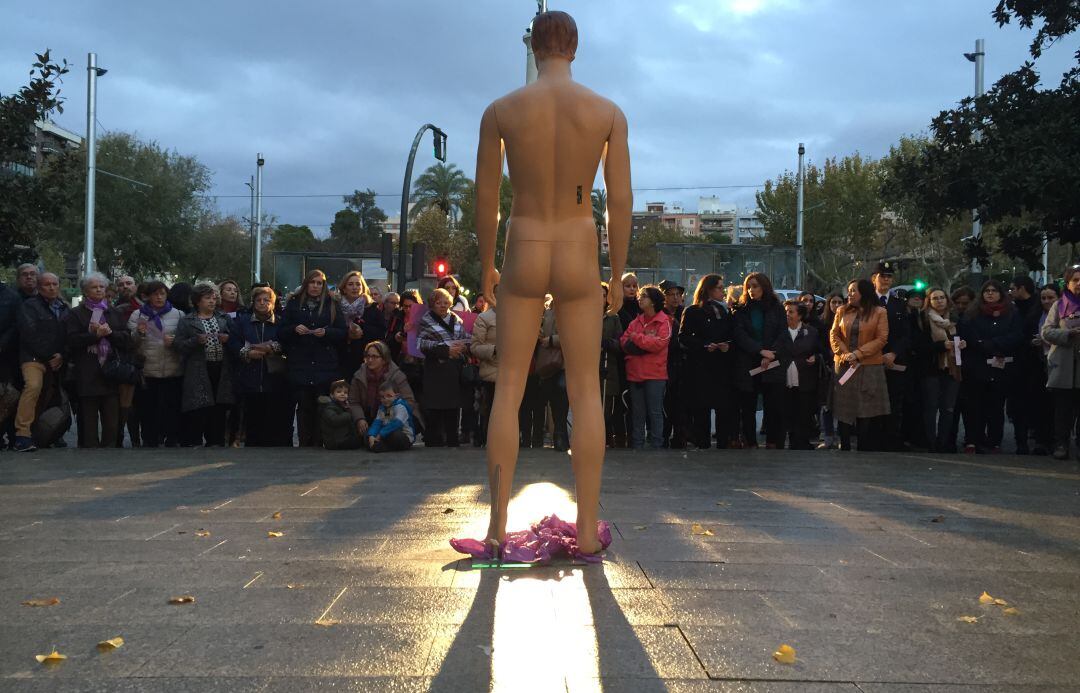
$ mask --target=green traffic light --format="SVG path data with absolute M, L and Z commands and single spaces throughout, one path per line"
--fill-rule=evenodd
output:
M 921 279 L 915 279 L 913 286 L 915 290 L 920 291 L 925 290 L 927 285 L 925 281 Z

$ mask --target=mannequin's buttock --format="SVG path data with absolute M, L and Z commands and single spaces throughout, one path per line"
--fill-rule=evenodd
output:
M 598 306 L 601 300 L 596 225 L 590 216 L 573 218 L 556 222 L 545 221 L 526 217 L 514 217 L 509 220 L 499 294 L 530 298 L 541 298 L 549 292 L 558 300 L 569 301 L 579 299 L 595 298 Z

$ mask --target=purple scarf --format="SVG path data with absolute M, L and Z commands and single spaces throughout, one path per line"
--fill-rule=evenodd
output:
M 1066 318 L 1080 313 L 1080 297 L 1074 294 L 1067 289 L 1064 289 L 1058 305 L 1059 318 Z
M 103 365 L 107 359 L 111 349 L 111 345 L 107 337 L 101 337 L 96 345 L 92 345 L 88 348 L 92 353 L 96 352 L 99 365 Z M 94 310 L 101 310 L 99 324 L 107 324 L 107 315 L 109 308 L 108 303 L 104 300 L 96 302 L 86 300 L 83 304 L 93 313 Z M 91 320 L 94 318 L 91 313 Z
M 158 330 L 163 333 L 163 327 L 161 317 L 170 312 L 173 308 L 170 302 L 166 301 L 163 307 L 160 311 L 155 311 L 149 302 L 143 304 L 139 309 L 139 313 L 154 323 Z

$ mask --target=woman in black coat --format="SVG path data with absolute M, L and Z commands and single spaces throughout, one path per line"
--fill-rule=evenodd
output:
M 973 429 L 967 433 L 966 453 L 999 453 L 1003 435 L 1005 399 L 1015 370 L 1013 361 L 1025 339 L 1023 321 L 1000 282 L 991 279 L 983 285 L 982 289 L 958 326 L 959 337 L 967 343 L 962 360 L 963 389 L 966 400 L 967 421 Z
M 354 374 L 363 364 L 366 345 L 373 341 L 386 339 L 387 324 L 381 305 L 373 299 L 368 285 L 359 271 L 353 270 L 343 276 L 338 285 L 338 297 L 348 333 L 341 350 L 341 371 L 343 379 L 350 380 Z
M 227 345 L 236 363 L 235 390 L 245 412 L 245 447 L 272 446 L 292 447 L 293 419 L 295 408 L 278 334 L 281 322 L 274 310 L 277 303 L 275 291 L 270 287 L 254 287 L 251 296 L 251 312 L 241 313 L 235 322 L 236 339 L 230 339 Z
M 787 438 L 791 450 L 811 450 L 810 438 L 812 427 L 812 416 L 817 403 L 820 372 L 820 341 L 817 328 L 807 322 L 810 309 L 803 303 L 789 299 L 783 303 L 787 325 L 776 344 L 776 353 L 784 379 L 785 389 L 782 399 L 783 432 L 780 447 Z
M 726 448 L 739 438 L 734 415 L 735 407 L 731 395 L 734 328 L 734 320 L 724 300 L 725 290 L 722 277 L 717 274 L 707 274 L 701 278 L 695 291 L 693 304 L 685 309 L 678 337 L 687 360 L 686 371 L 691 413 L 690 429 L 693 443 L 702 450 L 711 446 L 712 416 L 715 411 L 716 444 L 718 448 Z
M 328 292 L 325 275 L 320 269 L 309 272 L 300 288 L 291 296 L 286 304 L 278 334 L 278 340 L 285 351 L 288 375 L 297 406 L 297 423 L 299 443 L 302 447 L 320 446 L 322 442 L 318 416 L 318 397 L 328 394 L 330 384 L 340 378 L 339 348 L 344 344 L 347 333 L 344 316 L 339 304 Z
M 461 372 L 468 355 L 468 340 L 464 330 L 462 319 L 450 310 L 452 299 L 446 289 L 436 289 L 429 298 L 430 311 L 421 318 L 418 345 L 425 357 L 424 366 L 422 403 L 426 420 L 425 445 L 429 447 L 458 447 L 461 409 L 468 399 L 469 389 L 461 384 Z
M 786 326 L 785 313 L 768 277 L 756 272 L 746 276 L 734 319 L 735 354 L 733 380 L 738 391 L 742 438 L 741 445 L 751 448 L 757 448 L 756 414 L 758 395 L 763 397 L 763 420 L 766 432 L 767 448 L 773 449 L 783 444 L 783 424 L 781 418 L 780 399 L 783 395 L 784 379 L 783 371 L 777 365 L 775 347 Z M 752 376 L 750 370 L 770 368 Z

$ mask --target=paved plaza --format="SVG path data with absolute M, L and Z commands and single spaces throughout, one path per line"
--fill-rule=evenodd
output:
M 1077 464 L 1032 457 L 753 451 L 612 453 L 605 468 L 602 516 L 614 525 L 614 540 L 604 565 L 476 569 L 448 548 L 447 538 L 484 535 L 487 498 L 483 451 L 462 448 L 383 455 L 303 450 L 53 450 L 0 458 L 0 691 L 455 691 L 644 691 L 936 693 L 1079 690 L 1080 678 L 1080 476 Z M 573 520 L 569 457 L 550 450 L 523 451 L 509 524 L 517 529 L 551 511 Z M 779 663 L 771 655 L 783 643 L 795 648 L 794 664 Z M 68 659 L 52 665 L 35 661 L 56 649 Z M 124 644 L 103 652 L 96 644 L 118 636 Z M 979 603 L 983 592 L 1006 603 Z M 170 605 L 179 596 L 192 596 L 194 603 Z

